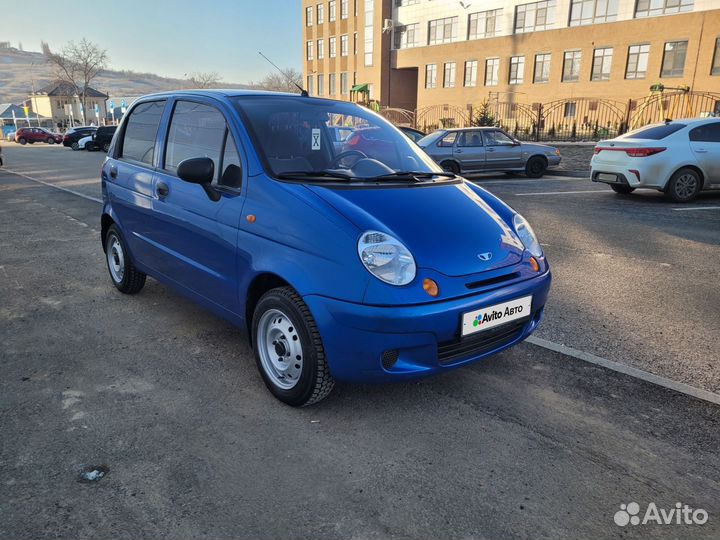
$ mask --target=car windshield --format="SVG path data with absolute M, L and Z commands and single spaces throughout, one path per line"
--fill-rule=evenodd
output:
M 400 131 L 380 116 L 357 104 L 305 97 L 279 96 L 239 96 L 233 100 L 248 127 L 256 149 L 267 168 L 275 177 L 299 180 L 304 179 L 341 181 L 364 180 L 369 179 L 387 181 L 415 180 L 419 177 L 426 179 L 445 176 L 435 162 L 420 150 Z

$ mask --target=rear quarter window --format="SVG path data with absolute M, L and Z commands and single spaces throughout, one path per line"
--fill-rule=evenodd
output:
M 653 125 L 629 132 L 622 136 L 621 138 L 626 138 L 652 140 L 661 140 L 686 127 L 686 124 L 678 123 L 668 123 L 670 124 Z

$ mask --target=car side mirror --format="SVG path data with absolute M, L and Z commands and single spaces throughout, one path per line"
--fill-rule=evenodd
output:
M 220 194 L 211 184 L 215 173 L 213 160 L 207 157 L 199 157 L 197 158 L 191 158 L 184 160 L 178 165 L 177 172 L 178 177 L 186 182 L 200 185 L 204 190 L 210 200 L 217 202 L 220 198 Z

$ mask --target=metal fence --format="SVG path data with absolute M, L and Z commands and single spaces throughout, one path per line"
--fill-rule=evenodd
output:
M 438 129 L 487 125 L 500 126 L 521 140 L 536 141 L 593 141 L 615 137 L 631 129 L 670 118 L 695 117 L 710 114 L 720 114 L 720 93 L 702 92 L 665 92 L 649 94 L 646 98 L 623 101 L 595 98 L 567 98 L 544 103 L 527 103 L 493 100 L 463 106 L 451 105 L 435 105 L 414 110 L 384 108 L 379 113 L 395 124 L 409 126 L 428 132 Z

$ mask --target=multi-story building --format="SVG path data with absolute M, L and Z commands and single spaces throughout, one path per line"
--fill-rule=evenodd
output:
M 72 122 L 76 124 L 84 124 L 97 123 L 106 118 L 106 103 L 107 95 L 93 88 L 88 88 L 85 100 L 85 108 L 82 107 L 82 100 L 73 86 L 61 81 L 57 81 L 31 93 L 25 103 L 29 106 L 30 110 L 42 116 L 52 119 L 53 125 L 69 126 Z
M 651 85 L 659 82 L 667 87 L 688 87 L 696 92 L 720 92 L 720 0 L 483 0 L 303 0 L 305 76 L 312 94 L 349 99 L 351 86 L 368 84 L 372 97 L 383 105 L 411 109 L 444 104 L 463 106 L 487 99 L 511 99 L 519 103 L 547 102 L 556 99 L 591 97 L 624 101 L 646 95 Z M 350 81 L 342 87 L 337 81 L 341 76 Z M 342 39 L 350 44 L 343 50 Z

